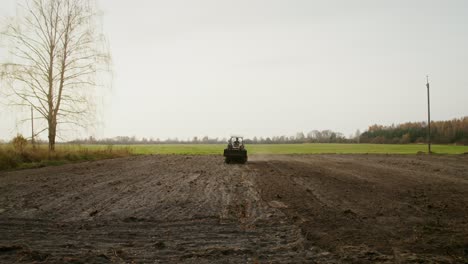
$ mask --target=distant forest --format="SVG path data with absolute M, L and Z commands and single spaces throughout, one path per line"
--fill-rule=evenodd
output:
M 397 125 L 387 126 L 376 125 L 370 126 L 368 130 L 361 134 L 360 139 L 361 143 L 394 144 L 423 143 L 427 142 L 428 131 L 427 126 L 427 122 L 411 122 Z M 447 121 L 431 121 L 431 138 L 433 143 L 440 144 L 453 144 L 468 145 L 468 116 L 459 119 L 455 119 Z
M 292 136 L 256 137 L 244 139 L 246 144 L 288 144 L 311 143 L 363 143 L 386 144 L 396 144 L 427 143 L 427 122 L 409 122 L 403 124 L 387 126 L 377 125 L 370 126 L 367 130 L 362 133 L 358 130 L 353 136 L 346 137 L 341 133 L 328 130 L 313 130 L 307 133 L 299 132 Z M 96 139 L 92 137 L 74 140 L 67 143 L 84 144 L 223 144 L 227 142 L 227 138 L 194 137 L 189 139 L 181 139 L 175 138 L 162 140 L 157 138 L 140 138 L 123 136 L 104 139 Z M 453 144 L 468 145 L 468 116 L 462 118 L 445 121 L 435 121 L 431 122 L 431 138 L 433 143 L 438 144 Z
M 285 136 L 263 137 L 244 138 L 244 143 L 249 144 L 288 144 L 311 143 L 346 143 L 357 142 L 353 139 L 348 139 L 341 133 L 329 130 L 317 131 L 319 130 L 314 130 L 306 134 L 299 132 L 294 136 Z M 200 137 L 195 137 L 188 139 L 171 138 L 162 140 L 158 138 L 142 138 L 140 139 L 135 137 L 121 136 L 105 139 L 96 139 L 92 137 L 85 139 L 74 140 L 67 143 L 84 144 L 223 144 L 227 143 L 228 138 L 209 138 L 208 136 Z

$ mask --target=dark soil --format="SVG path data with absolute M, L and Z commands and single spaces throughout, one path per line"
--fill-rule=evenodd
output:
M 334 155 L 305 155 L 251 156 L 248 164 L 224 164 L 222 156 L 143 156 L 0 173 L 0 262 L 41 263 L 271 263 L 466 263 L 468 259 L 468 156 Z

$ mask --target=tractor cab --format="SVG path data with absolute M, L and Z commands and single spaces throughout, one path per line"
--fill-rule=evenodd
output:
M 243 137 L 231 137 L 228 142 L 228 149 L 244 149 Z

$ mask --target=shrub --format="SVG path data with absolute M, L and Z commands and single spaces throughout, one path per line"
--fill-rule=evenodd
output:
M 13 137 L 12 143 L 14 150 L 18 153 L 19 153 L 23 154 L 28 143 L 27 139 L 25 138 L 20 134 L 18 134 L 14 139 Z
M 0 170 L 5 170 L 15 168 L 19 165 L 22 161 L 18 154 L 11 150 L 0 148 Z

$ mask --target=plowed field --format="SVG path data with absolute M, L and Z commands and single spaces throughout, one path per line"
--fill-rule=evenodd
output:
M 224 164 L 221 156 L 154 155 L 143 156 L 0 173 L 0 262 L 93 263 L 302 263 L 465 263 L 468 259 L 468 156 L 384 155 L 277 155 L 251 156 L 248 164 Z

